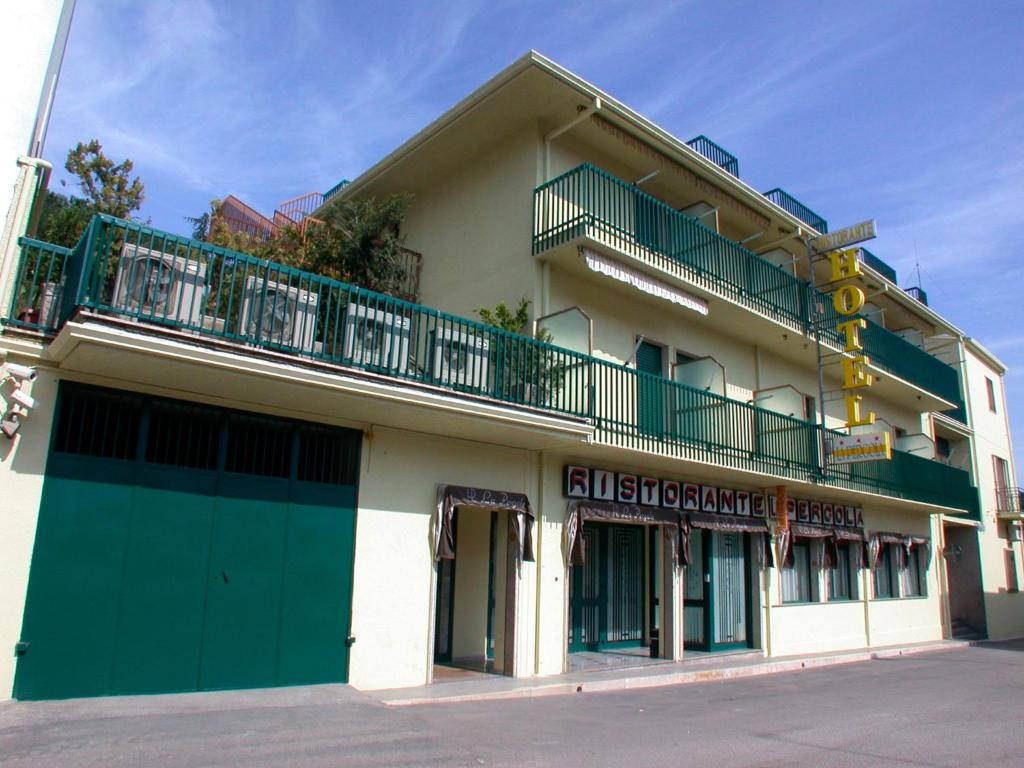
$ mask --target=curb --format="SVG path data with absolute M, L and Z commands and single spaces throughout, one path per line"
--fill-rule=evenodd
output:
M 962 649 L 975 644 L 967 641 L 944 641 L 940 643 L 840 653 L 825 656 L 786 658 L 724 668 L 675 672 L 666 674 L 592 681 L 582 678 L 578 681 L 531 685 L 507 690 L 460 694 L 449 696 L 429 696 L 382 700 L 384 706 L 397 707 L 493 700 L 531 698 L 642 689 L 724 681 L 814 669 L 875 660 L 889 659 L 918 654 Z

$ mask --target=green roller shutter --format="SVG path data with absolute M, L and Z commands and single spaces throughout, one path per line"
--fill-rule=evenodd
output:
M 63 384 L 43 493 L 25 610 L 15 686 L 16 698 L 36 699 L 342 682 L 347 680 L 359 433 Z
M 664 409 L 663 348 L 645 341 L 639 344 L 636 353 L 636 370 L 651 376 L 639 376 L 637 384 L 638 389 L 637 398 L 638 420 L 639 428 L 646 434 L 657 437 L 662 435 L 665 421 Z

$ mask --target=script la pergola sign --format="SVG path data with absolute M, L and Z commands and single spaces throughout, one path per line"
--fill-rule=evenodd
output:
M 860 334 L 867 324 L 864 318 L 857 316 L 867 300 L 863 289 L 852 279 L 863 275 L 856 249 L 838 250 L 873 238 L 877 235 L 873 219 L 810 240 L 811 248 L 819 254 L 827 254 L 830 261 L 833 305 L 837 313 L 850 319 L 838 323 L 836 327 L 844 340 L 844 351 L 853 355 L 842 357 L 844 399 L 846 406 L 846 428 L 874 425 L 876 415 L 870 411 L 863 413 L 861 407 L 863 398 L 857 391 L 873 385 L 873 376 L 868 372 L 869 359 L 863 352 Z M 891 458 L 890 435 L 886 432 L 836 437 L 829 441 L 829 455 L 833 463 L 842 464 Z

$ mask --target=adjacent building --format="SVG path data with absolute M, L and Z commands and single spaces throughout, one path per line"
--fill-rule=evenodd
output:
M 550 60 L 531 51 L 357 178 L 323 196 L 313 218 L 347 198 L 413 193 L 403 230 L 407 246 L 422 257 L 403 300 L 132 223 L 99 215 L 74 250 L 24 239 L 10 272 L 2 346 L 12 374 L 3 391 L 13 436 L 0 444 L 5 495 L 3 593 L 8 596 L 0 637 L 16 654 L 0 666 L 0 688 L 24 699 L 348 681 L 361 689 L 430 684 L 437 664 L 468 665 L 518 678 L 558 674 L 599 653 L 679 661 L 695 654 L 746 650 L 774 656 L 920 642 L 961 634 L 998 638 L 1024 635 L 1020 519 L 1000 361 L 930 308 L 922 290 L 901 290 L 890 267 L 862 247 L 808 256 L 808 243 L 828 233 L 828 222 L 780 188 L 761 193 L 742 181 L 736 158 L 704 136 L 685 143 Z M 529 300 L 532 321 L 517 334 L 480 323 L 477 309 Z M 841 456 L 890 449 L 891 458 L 847 463 Z

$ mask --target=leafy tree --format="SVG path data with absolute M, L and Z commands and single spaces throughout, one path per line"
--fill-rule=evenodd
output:
M 514 333 L 520 333 L 530 319 L 529 311 L 530 301 L 523 297 L 513 313 L 505 302 L 501 302 L 492 309 L 481 307 L 476 310 L 482 321 L 487 324 Z
M 39 240 L 67 247 L 73 247 L 84 232 L 94 211 L 80 198 L 72 197 L 48 190 L 42 202 L 39 222 L 35 236 Z
M 69 151 L 65 164 L 66 170 L 79 178 L 78 185 L 85 194 L 85 198 L 95 211 L 122 218 L 141 207 L 144 200 L 144 187 L 139 177 L 129 178 L 134 166 L 130 158 L 116 164 L 105 156 L 98 140 L 94 139 L 87 143 L 79 143 Z
M 185 218 L 193 225 L 193 236 L 216 245 L 380 292 L 396 293 L 406 275 L 401 253 L 405 241 L 398 230 L 411 201 L 409 194 L 395 194 L 381 199 L 373 198 L 340 201 L 321 214 L 319 220 L 307 219 L 305 227 L 290 226 L 279 229 L 272 237 L 266 239 L 243 232 L 232 231 L 226 220 L 218 215 L 222 201 L 212 200 L 209 211 L 199 216 Z
M 130 159 L 115 163 L 104 155 L 100 144 L 96 139 L 86 143 L 79 143 L 68 152 L 65 164 L 66 170 L 79 178 L 79 182 L 71 182 L 84 192 L 85 198 L 49 191 L 43 200 L 36 235 L 38 239 L 67 247 L 74 247 L 94 213 L 102 213 L 123 217 L 140 208 L 144 198 L 144 186 L 139 178 L 129 178 L 134 166 Z
M 401 256 L 404 240 L 400 233 L 400 225 L 412 200 L 411 194 L 398 193 L 380 199 L 371 197 L 340 201 L 321 214 L 322 224 L 309 226 L 302 241 L 286 245 L 283 260 L 289 264 L 315 273 L 374 290 L 392 292 L 404 276 L 404 268 Z
M 534 405 L 545 404 L 564 384 L 566 363 L 557 353 L 546 347 L 518 340 L 510 336 L 492 340 L 491 352 L 494 362 L 503 361 L 497 375 L 496 385 L 505 396 L 512 396 Z M 475 310 L 484 323 L 515 334 L 526 336 L 523 332 L 530 320 L 530 301 L 523 296 L 514 311 L 504 302 L 500 302 L 492 309 L 481 307 Z M 539 341 L 551 343 L 554 336 L 546 329 L 538 326 L 533 337 Z
M 481 307 L 475 311 L 484 323 L 504 330 L 523 335 L 523 330 L 530 321 L 530 314 L 529 309 L 531 302 L 523 296 L 514 312 L 509 307 L 505 302 L 500 302 L 492 309 Z M 534 335 L 537 340 L 551 343 L 554 337 L 547 329 L 538 326 Z

